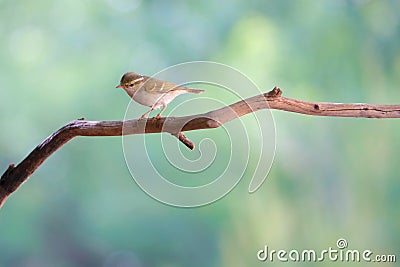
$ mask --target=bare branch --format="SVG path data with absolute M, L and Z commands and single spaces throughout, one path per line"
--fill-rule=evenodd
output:
M 40 144 L 20 163 L 16 167 L 12 163 L 0 178 L 0 207 L 4 204 L 9 195 L 13 193 L 49 156 L 66 143 L 73 138 L 77 136 L 118 136 L 123 135 L 168 132 L 175 136 L 189 148 L 193 149 L 194 145 L 182 132 L 203 129 L 216 128 L 238 117 L 263 109 L 274 109 L 297 113 L 319 116 L 354 117 L 359 118 L 400 118 L 400 105 L 351 104 L 314 102 L 309 102 L 282 97 L 282 91 L 276 86 L 272 91 L 246 99 L 222 108 L 202 114 L 180 117 L 172 117 L 162 118 L 158 120 L 140 120 L 136 119 L 124 121 L 86 121 L 84 118 L 72 121 L 59 129 L 48 137 Z

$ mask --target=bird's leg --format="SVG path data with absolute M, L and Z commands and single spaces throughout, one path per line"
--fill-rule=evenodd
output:
M 162 104 L 162 108 L 160 112 L 153 118 L 153 121 L 155 121 L 161 118 L 161 116 L 162 112 L 166 109 L 167 105 L 166 104 Z
M 148 114 L 152 112 L 154 109 L 154 107 L 151 108 L 151 109 L 141 116 L 139 120 L 146 119 Z

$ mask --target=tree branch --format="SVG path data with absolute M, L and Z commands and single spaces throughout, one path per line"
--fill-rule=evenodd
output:
M 362 118 L 400 118 L 400 105 L 349 104 L 335 103 L 309 102 L 287 98 L 281 96 L 282 92 L 277 86 L 272 91 L 246 99 L 222 108 L 202 114 L 180 117 L 172 117 L 162 118 L 156 121 L 151 120 L 141 120 L 135 119 L 124 121 L 87 121 L 82 118 L 70 122 L 49 136 L 40 144 L 20 163 L 15 167 L 12 163 L 0 178 L 0 207 L 2 207 L 9 195 L 13 193 L 49 156 L 66 143 L 73 138 L 77 136 L 118 136 L 123 135 L 168 132 L 175 136 L 189 148 L 193 149 L 194 145 L 182 132 L 203 129 L 216 128 L 236 118 L 261 109 L 274 109 L 297 113 L 319 116 L 353 117 Z

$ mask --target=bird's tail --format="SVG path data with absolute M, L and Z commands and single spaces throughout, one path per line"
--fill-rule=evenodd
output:
M 186 89 L 188 93 L 199 94 L 204 92 L 205 90 L 190 88 L 186 88 Z

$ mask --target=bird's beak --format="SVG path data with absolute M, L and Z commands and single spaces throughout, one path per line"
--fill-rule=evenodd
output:
M 122 85 L 120 84 L 115 87 L 117 88 L 122 88 Z

